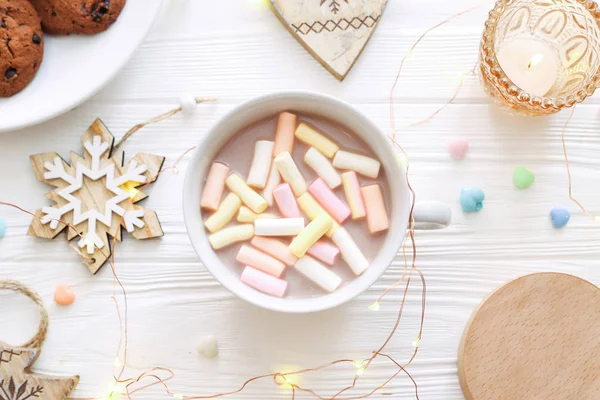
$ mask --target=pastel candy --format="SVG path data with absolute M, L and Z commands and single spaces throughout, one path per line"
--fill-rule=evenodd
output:
M 367 222 L 369 230 L 372 234 L 384 231 L 389 228 L 389 220 L 387 214 L 382 192 L 378 183 L 361 188 L 362 197 L 364 200 L 365 206 L 367 210 Z
M 226 184 L 230 191 L 237 195 L 245 205 L 249 207 L 254 213 L 262 213 L 268 206 L 267 201 L 245 183 L 239 174 L 232 172 L 226 180 Z
M 485 196 L 483 190 L 479 188 L 473 187 L 466 187 L 461 190 L 460 199 L 460 203 L 462 208 L 464 212 L 469 213 L 481 210 L 483 207 L 483 201 L 485 200 Z
M 339 228 L 333 236 L 332 240 L 341 252 L 341 256 L 351 269 L 357 276 L 362 274 L 369 267 L 369 263 L 365 256 L 350 235 L 344 228 Z
M 327 292 L 333 292 L 342 284 L 342 279 L 328 268 L 309 256 L 304 256 L 298 260 L 294 267 L 299 272 Z
M 565 208 L 553 208 L 550 213 L 551 221 L 552 219 L 552 224 L 555 228 L 559 229 L 564 227 L 570 220 L 571 214 L 569 210 Z
M 72 304 L 75 300 L 75 294 L 71 287 L 65 284 L 59 284 L 55 290 L 54 295 L 54 299 L 56 303 L 62 306 L 67 306 Z
M 351 212 L 348 206 L 334 194 L 334 193 L 321 178 L 317 178 L 309 187 L 308 190 L 315 199 L 338 223 L 342 223 L 350 216 Z
M 337 151 L 339 150 L 339 146 L 313 128 L 302 122 L 297 128 L 295 132 L 295 136 L 301 141 L 306 144 L 316 149 L 324 155 L 329 158 L 333 158 Z
M 294 236 L 301 232 L 304 227 L 304 218 L 280 218 L 278 219 L 257 219 L 254 221 L 255 233 L 258 236 Z
M 219 206 L 225 185 L 225 181 L 230 170 L 228 166 L 219 162 L 214 162 L 211 166 L 204 187 L 201 200 L 201 208 L 213 211 L 217 210 Z
M 241 205 L 241 201 L 239 197 L 232 193 L 229 193 L 220 205 L 216 212 L 212 214 L 209 218 L 207 218 L 204 224 L 207 229 L 212 233 L 213 233 L 223 228 L 235 215 L 237 211 Z
M 215 358 L 218 354 L 218 343 L 216 337 L 212 335 L 208 335 L 203 337 L 198 341 L 196 349 L 197 349 L 198 353 L 207 358 Z
M 341 185 L 342 181 L 340 175 L 333 166 L 328 158 L 327 158 L 312 146 L 305 154 L 304 160 L 307 165 L 314 170 L 317 175 L 324 180 L 331 189 L 334 189 Z
M 320 240 L 308 249 L 307 254 L 324 263 L 330 265 L 334 265 L 339 258 L 340 252 L 338 248 L 324 241 Z
M 275 136 L 275 144 L 272 155 L 275 157 L 283 152 L 287 152 L 291 154 L 293 150 L 294 141 L 294 137 L 297 121 L 297 115 L 287 112 L 281 112 L 278 117 L 277 126 Z
M 213 234 L 208 237 L 209 242 L 213 248 L 213 249 L 218 250 L 233 244 L 249 240 L 254 236 L 254 226 L 250 224 L 244 224 L 242 225 L 238 225 L 220 230 L 219 232 Z
M 366 217 L 366 210 L 360 188 L 359 181 L 357 175 L 354 171 L 349 171 L 342 174 L 341 177 L 343 184 L 344 192 L 354 220 Z
M 190 116 L 194 114 L 197 110 L 198 105 L 194 96 L 190 94 L 185 94 L 181 96 L 180 97 L 180 104 L 182 111 L 185 116 Z
M 285 265 L 280 261 L 256 249 L 246 245 L 242 245 L 242 246 L 237 254 L 236 260 L 241 263 L 253 267 L 278 278 L 280 277 L 285 269 Z
M 308 192 L 298 198 L 298 203 L 301 209 L 311 221 L 318 217 L 318 216 L 322 214 L 327 215 L 331 219 L 332 223 L 332 227 L 326 234 L 327 237 L 331 237 L 340 227 L 340 226 L 325 210 Z
M 272 161 L 272 155 L 274 146 L 274 142 L 263 140 L 255 142 L 255 147 L 254 154 L 247 180 L 247 185 L 261 189 L 265 187 L 269 174 Z
M 452 158 L 457 159 L 455 160 L 460 160 L 464 159 L 469 148 L 469 142 L 463 139 L 459 139 L 452 142 L 448 145 L 448 150 Z
M 262 251 L 267 254 L 283 262 L 288 266 L 293 266 L 297 260 L 297 257 L 292 254 L 287 244 L 277 239 L 259 236 L 255 236 L 251 241 L 251 245 Z
M 530 187 L 533 183 L 535 179 L 534 173 L 526 168 L 522 167 L 516 167 L 513 176 L 513 182 L 516 187 L 520 189 L 524 189 Z
M 296 164 L 288 152 L 283 152 L 275 157 L 275 164 L 281 176 L 285 182 L 289 183 L 295 195 L 299 196 L 306 192 L 306 182 L 299 170 Z
M 277 297 L 284 297 L 288 284 L 285 280 L 280 279 L 261 271 L 248 266 L 246 266 L 241 276 L 241 281 L 251 287 L 264 293 Z
M 272 163 L 268 179 L 262 194 L 269 206 L 272 206 L 274 201 L 273 194 L 273 189 L 281 183 L 281 176 L 274 161 Z
M 263 213 L 257 214 L 245 206 L 240 206 L 237 217 L 237 222 L 244 223 L 253 223 L 255 219 L 269 218 L 273 219 L 278 217 L 276 215 L 269 213 Z
M 277 186 L 273 191 L 273 196 L 276 203 L 280 212 L 284 217 L 289 218 L 301 218 L 302 216 L 297 203 L 296 199 L 292 190 L 288 183 L 284 183 Z
M 298 257 L 304 256 L 311 246 L 315 244 L 332 226 L 332 220 L 327 216 L 322 214 L 312 221 L 294 238 L 289 247 L 291 253 Z
M 340 150 L 336 154 L 333 160 L 333 166 L 339 169 L 348 170 L 352 170 L 362 175 L 375 179 L 379 174 L 380 166 L 381 166 L 380 162 L 372 158 L 358 154 Z

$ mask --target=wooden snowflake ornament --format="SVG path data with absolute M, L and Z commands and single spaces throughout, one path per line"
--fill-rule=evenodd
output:
M 79 380 L 79 376 L 67 377 L 53 377 L 34 373 L 30 371 L 30 368 L 40 354 L 40 349 L 36 348 L 14 348 L 0 342 L 0 400 L 65 400 L 77 385 Z
M 96 274 L 111 254 L 109 235 L 121 241 L 121 226 L 137 239 L 155 238 L 164 235 L 155 212 L 135 204 L 148 196 L 136 188 L 154 182 L 164 162 L 164 157 L 143 153 L 139 153 L 124 166 L 124 152 L 112 153 L 115 138 L 98 118 L 83 135 L 81 139 L 84 151 L 83 157 L 71 151 L 70 164 L 65 161 L 56 153 L 33 154 L 30 158 L 37 179 L 57 188 L 46 195 L 56 204 L 37 211 L 29 229 L 29 234 L 43 238 L 53 239 L 70 224 L 77 230 L 67 229 L 67 241 L 78 240 L 70 246 L 76 251 L 91 273 Z

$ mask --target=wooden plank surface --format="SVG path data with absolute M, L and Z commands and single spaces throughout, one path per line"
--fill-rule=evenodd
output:
M 411 178 L 419 198 L 447 201 L 454 210 L 454 224 L 444 232 L 418 232 L 419 265 L 427 277 L 428 293 L 426 324 L 420 352 L 411 369 L 418 383 L 421 400 L 462 400 L 456 369 L 457 350 L 464 325 L 481 300 L 506 281 L 530 272 L 557 271 L 572 273 L 600 285 L 598 225 L 583 217 L 568 200 L 559 134 L 567 114 L 534 119 L 507 116 L 490 104 L 475 77 L 467 75 L 459 99 L 428 124 L 403 130 L 398 137 L 411 157 Z M 139 152 L 158 153 L 167 157 L 166 166 L 172 165 L 183 152 L 199 142 L 216 120 L 239 102 L 276 90 L 318 90 L 352 102 L 383 128 L 389 127 L 389 91 L 401 57 L 424 30 L 451 15 L 479 3 L 475 0 L 413 0 L 389 2 L 381 23 L 357 64 L 342 84 L 332 77 L 291 37 L 264 2 L 245 0 L 168 0 L 150 36 L 118 78 L 86 104 L 44 125 L 0 136 L 0 198 L 33 210 L 47 204 L 45 185 L 36 181 L 30 167 L 28 155 L 53 151 L 67 159 L 69 150 L 78 145 L 80 134 L 99 116 L 118 139 L 134 124 L 176 106 L 182 93 L 219 98 L 218 103 L 202 105 L 194 118 L 179 116 L 136 133 L 124 147 L 127 158 Z M 168 171 L 148 191 L 150 197 L 141 204 L 157 212 L 166 236 L 155 241 L 136 241 L 126 236 L 116 249 L 117 271 L 128 291 L 130 311 L 130 375 L 158 365 L 174 369 L 173 390 L 190 396 L 230 390 L 249 377 L 286 366 L 311 367 L 340 357 L 365 358 L 382 342 L 393 323 L 401 293 L 392 292 L 376 313 L 367 309 L 382 291 L 401 276 L 402 262 L 400 256 L 378 283 L 346 307 L 315 315 L 287 316 L 259 310 L 234 298 L 207 273 L 193 251 L 183 225 L 180 194 L 188 160 L 181 161 L 179 175 Z M 0 276 L 21 280 L 40 292 L 47 302 L 51 320 L 49 335 L 35 368 L 39 373 L 82 376 L 74 396 L 100 398 L 108 391 L 119 336 L 109 267 L 92 277 L 64 242 L 43 240 L 26 236 L 30 217 L 2 207 L 0 214 L 8 224 L 7 236 L 0 240 Z M 396 93 L 397 125 L 405 126 L 433 112 L 451 97 L 462 73 L 470 71 L 477 59 L 477 48 L 490 2 L 433 33 L 417 50 Z M 576 195 L 593 211 L 600 215 L 598 106 L 599 96 L 578 107 L 567 135 Z M 19 344 L 36 329 L 36 310 L 26 300 L 0 292 L 0 341 Z M 402 327 L 390 345 L 390 352 L 400 361 L 410 357 L 419 317 L 419 285 L 411 290 Z M 354 371 L 340 368 L 304 379 L 302 383 L 328 394 L 350 382 Z M 461 186 L 478 185 L 486 191 L 485 209 L 477 215 L 463 215 L 457 201 Z M 235 399 L 290 399 L 290 393 L 269 381 L 253 384 Z M 195 354 L 198 336 L 216 334 L 222 352 L 216 360 L 203 360 Z M 78 297 L 73 307 L 61 309 L 52 303 L 52 292 L 59 282 L 71 283 Z M 396 371 L 382 360 L 366 373 L 360 393 L 381 383 Z M 567 227 L 559 231 L 552 229 L 548 214 L 554 205 L 567 205 L 575 214 Z M 524 192 L 512 187 L 512 169 L 524 165 L 536 173 L 536 183 Z M 445 149 L 447 141 L 465 137 L 472 146 L 464 162 L 452 162 Z M 411 381 L 401 375 L 384 390 L 395 398 L 415 398 Z M 143 399 L 169 399 L 158 388 L 143 395 Z

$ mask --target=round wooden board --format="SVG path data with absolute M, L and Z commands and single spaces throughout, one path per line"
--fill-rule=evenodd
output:
M 513 281 L 502 287 L 482 303 L 469 322 L 462 339 L 458 359 L 458 374 L 465 397 L 469 400 L 600 400 L 600 289 L 587 281 L 570 275 L 555 273 L 540 273 L 526 276 Z

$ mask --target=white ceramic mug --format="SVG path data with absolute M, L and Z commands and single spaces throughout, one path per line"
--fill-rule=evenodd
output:
M 338 306 L 356 297 L 377 281 L 394 259 L 406 233 L 411 203 L 403 166 L 399 162 L 389 138 L 363 114 L 350 104 L 330 96 L 308 92 L 285 92 L 267 95 L 245 102 L 222 117 L 198 145 L 187 171 L 183 192 L 183 204 L 184 218 L 191 241 L 198 255 L 211 274 L 230 291 L 239 297 L 262 308 L 283 312 L 302 313 L 320 311 Z M 210 165 L 221 148 L 241 129 L 284 110 L 324 117 L 340 123 L 368 144 L 381 162 L 388 178 L 391 198 L 390 213 L 390 228 L 380 251 L 363 274 L 331 294 L 306 298 L 277 298 L 262 293 L 242 283 L 229 267 L 225 265 L 211 247 L 203 224 L 200 206 L 201 190 Z M 417 229 L 435 229 L 448 226 L 451 216 L 450 208 L 441 203 L 429 202 L 415 208 L 414 214 Z

